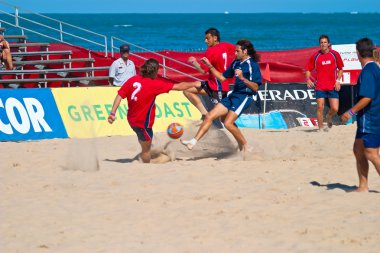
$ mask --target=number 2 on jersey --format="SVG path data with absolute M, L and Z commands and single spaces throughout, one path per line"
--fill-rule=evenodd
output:
M 141 89 L 141 85 L 142 87 L 141 83 L 137 82 L 133 83 L 133 88 L 135 88 L 135 89 L 132 94 L 131 96 L 131 100 L 136 101 L 138 100 L 136 99 L 138 99 L 136 95 L 137 95 L 137 94 Z

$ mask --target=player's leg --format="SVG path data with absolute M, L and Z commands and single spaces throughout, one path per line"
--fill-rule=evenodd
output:
M 239 94 L 231 93 L 229 99 L 231 102 L 231 106 L 229 107 L 229 111 L 224 121 L 224 124 L 227 130 L 230 131 L 236 140 L 241 151 L 247 150 L 248 148 L 247 142 L 240 130 L 235 123 L 235 122 L 240 115 L 250 107 L 253 101 L 252 96 Z
M 380 161 L 379 148 L 366 148 L 365 151 L 365 155 L 368 160 L 372 162 L 379 175 L 380 175 Z
M 331 128 L 332 126 L 332 117 L 337 114 L 339 107 L 339 98 L 334 97 L 330 97 L 329 100 L 330 109 L 329 110 L 326 116 L 326 119 L 328 127 Z M 338 94 L 337 90 L 336 92 L 335 90 L 334 93 Z
M 229 111 L 226 116 L 224 121 L 224 125 L 228 131 L 232 134 L 236 141 L 237 141 L 240 152 L 241 151 L 247 148 L 247 142 L 240 130 L 234 122 L 237 120 L 238 116 L 235 112 L 231 111 Z
M 365 153 L 366 159 L 372 162 L 379 175 L 380 175 L 380 157 L 379 153 L 380 141 L 380 135 L 374 134 L 367 134 L 363 137 L 363 141 L 365 149 Z
M 317 101 L 317 117 L 318 125 L 319 129 L 323 129 L 323 114 L 325 102 L 325 98 L 318 98 L 316 99 Z
M 214 120 L 228 113 L 228 110 L 223 104 L 219 103 L 207 114 L 203 122 L 199 128 L 194 138 L 190 140 L 181 140 L 182 145 L 183 144 L 190 150 L 194 147 L 197 142 L 198 141 L 205 135 L 211 126 L 213 121 Z
M 12 58 L 10 51 L 10 49 L 3 49 L 3 56 L 4 62 L 5 62 L 8 69 L 13 69 L 13 65 Z
M 143 141 L 139 140 L 140 145 L 142 150 L 140 156 L 144 164 L 145 163 L 150 163 L 151 157 L 151 152 L 150 154 L 151 146 L 152 141 Z
M 145 128 L 131 127 L 137 135 L 139 143 L 141 147 L 141 152 L 140 156 L 141 158 L 144 163 L 149 163 L 151 158 L 150 150 L 151 150 L 152 141 L 153 137 L 153 133 L 152 128 Z
M 194 87 L 183 91 L 183 93 L 188 100 L 199 110 L 202 116 L 202 119 L 205 119 L 204 118 L 207 113 L 207 111 L 200 98 L 198 95 L 206 96 L 207 95 L 206 91 L 202 88 L 198 88 Z
M 363 140 L 362 138 L 356 138 L 354 143 L 353 150 L 356 159 L 356 163 L 359 180 L 359 186 L 356 191 L 359 192 L 368 191 L 368 176 L 369 166 L 368 161 L 365 155 L 365 150 Z

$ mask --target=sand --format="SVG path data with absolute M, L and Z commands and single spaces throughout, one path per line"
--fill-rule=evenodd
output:
M 230 136 L 221 130 L 212 130 L 192 151 L 188 151 L 176 140 L 171 142 L 163 132 L 155 136 L 156 164 L 143 164 L 138 161 L 139 146 L 135 136 L 122 137 L 118 136 L 81 140 L 62 139 L 22 142 L 1 142 L 0 187 L 0 251 L 5 253 L 16 252 L 92 252 L 163 252 L 167 253 L 208 252 L 356 252 L 380 252 L 380 178 L 371 164 L 369 176 L 370 193 L 349 193 L 358 184 L 352 146 L 356 126 L 345 126 L 335 126 L 328 132 L 317 132 L 313 129 L 297 128 L 285 131 L 242 129 L 254 148 L 254 154 L 244 157 L 236 151 L 235 143 L 230 141 Z M 187 128 L 187 137 L 196 130 Z

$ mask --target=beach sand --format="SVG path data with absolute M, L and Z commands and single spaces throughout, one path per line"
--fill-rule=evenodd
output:
M 380 179 L 371 163 L 369 177 L 370 193 L 348 193 L 358 184 L 352 146 L 356 129 L 354 125 L 344 126 L 335 126 L 328 132 L 317 132 L 313 129 L 299 128 L 283 131 L 243 129 L 245 135 L 254 148 L 253 156 L 248 155 L 244 161 L 229 136 L 220 130 L 212 130 L 192 151 L 188 151 L 176 140 L 170 141 L 164 132 L 157 134 L 155 149 L 160 150 L 166 145 L 166 155 L 155 159 L 172 162 L 153 164 L 142 164 L 135 159 L 140 149 L 135 136 L 117 136 L 82 140 L 66 139 L 20 142 L 1 142 L 0 187 L 0 251 L 5 253 L 16 252 L 79 252 L 83 253 L 104 252 L 163 252 L 167 253 L 208 252 L 340 252 L 351 253 L 380 252 Z M 195 130 L 191 128 L 185 130 L 188 138 Z

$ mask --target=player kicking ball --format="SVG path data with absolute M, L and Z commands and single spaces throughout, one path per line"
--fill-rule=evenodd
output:
M 118 93 L 115 98 L 111 112 L 108 118 L 108 121 L 111 125 L 115 120 L 116 112 L 122 99 L 127 98 L 128 102 L 128 108 L 127 119 L 129 124 L 136 134 L 142 150 L 141 153 L 141 158 L 144 163 L 149 163 L 151 159 L 151 150 L 153 134 L 152 128 L 154 124 L 156 107 L 155 102 L 156 97 L 160 94 L 167 93 L 171 90 L 177 90 L 181 91 L 195 87 L 200 87 L 200 82 L 183 82 L 174 84 L 174 83 L 162 80 L 156 79 L 159 68 L 159 62 L 154 59 L 149 59 L 140 68 L 141 75 L 134 76 L 127 80 L 118 91 Z
M 253 100 L 252 96 L 257 94 L 257 91 L 262 82 L 262 79 L 258 63 L 260 58 L 251 42 L 248 40 L 244 39 L 237 42 L 235 52 L 236 59 L 223 74 L 216 70 L 206 57 L 202 58 L 202 60 L 209 68 L 215 77 L 222 82 L 226 79 L 229 78 L 235 77 L 235 84 L 232 92 L 229 96 L 222 99 L 206 116 L 194 138 L 190 140 L 181 140 L 181 143 L 186 146 L 190 151 L 207 132 L 211 126 L 213 121 L 219 117 L 224 118 L 224 126 L 234 137 L 238 143 L 239 151 L 252 151 L 245 138 L 239 129 L 234 123 L 241 114 L 252 104 Z

